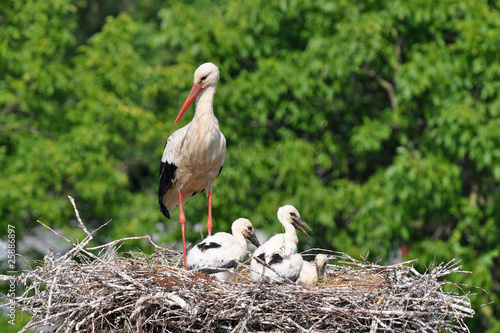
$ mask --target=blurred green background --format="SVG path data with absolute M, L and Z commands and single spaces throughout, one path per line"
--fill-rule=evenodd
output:
M 169 222 L 158 211 L 157 196 L 159 163 L 167 137 L 192 118 L 192 107 L 176 127 L 172 124 L 191 86 L 194 69 L 208 60 L 219 66 L 221 77 L 213 105 L 228 146 L 225 166 L 214 187 L 214 231 L 229 230 L 232 220 L 247 216 L 257 228 L 270 234 L 281 231 L 275 213 L 282 204 L 294 204 L 315 233 L 308 238 L 301 237 L 301 250 L 315 246 L 345 252 L 354 257 L 369 254 L 368 260 L 386 263 L 403 248 L 407 259 L 419 258 L 421 271 L 432 263 L 461 258 L 464 270 L 472 271 L 473 275 L 451 275 L 452 281 L 476 285 L 490 292 L 469 288 L 476 318 L 466 321 L 472 332 L 500 332 L 500 319 L 500 115 L 500 1 L 458 0 L 379 1 L 209 0 L 176 1 L 86 0 L 5 0 L 0 3 L 0 236 L 6 240 L 7 224 L 15 225 L 18 243 L 35 229 L 37 219 L 61 231 L 72 240 L 85 237 L 75 223 L 75 214 L 67 196 L 72 195 L 89 230 L 113 218 L 111 224 L 99 232 L 97 242 L 150 233 L 160 245 L 171 246 L 180 240 L 179 211 L 175 209 Z M 207 220 L 207 199 L 203 193 L 187 201 L 188 238 L 193 242 L 201 237 L 192 227 Z M 148 243 L 139 242 L 126 244 L 149 252 Z

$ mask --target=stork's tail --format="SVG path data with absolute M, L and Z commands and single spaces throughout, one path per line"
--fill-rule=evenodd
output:
M 170 215 L 169 211 L 165 205 L 161 202 L 160 203 L 160 209 L 161 213 L 167 218 L 170 219 Z

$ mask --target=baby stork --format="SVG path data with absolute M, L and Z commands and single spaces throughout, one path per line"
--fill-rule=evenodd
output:
M 260 282 L 264 276 L 276 281 L 282 282 L 286 279 L 296 282 L 303 265 L 303 260 L 301 254 L 296 254 L 298 240 L 296 229 L 308 235 L 301 225 L 306 227 L 312 232 L 311 228 L 302 219 L 296 208 L 290 205 L 286 205 L 278 209 L 278 219 L 285 229 L 285 233 L 275 235 L 262 245 L 255 250 L 251 263 L 251 279 L 255 282 Z M 268 265 L 266 266 L 259 262 L 256 258 Z
M 189 270 L 198 269 L 202 272 L 216 276 L 219 280 L 228 281 L 234 281 L 237 275 L 227 269 L 238 267 L 238 263 L 243 260 L 247 253 L 247 247 L 246 238 L 253 244 L 259 248 L 260 244 L 254 232 L 254 228 L 249 220 L 244 218 L 239 218 L 232 223 L 232 234 L 224 232 L 219 232 L 206 238 L 191 249 L 187 256 L 187 265 Z
M 314 264 L 310 262 L 306 261 L 303 262 L 303 265 L 297 280 L 297 284 L 306 285 L 312 285 L 318 282 L 319 279 L 323 278 L 326 269 L 327 257 L 323 254 L 319 254 L 315 256 Z

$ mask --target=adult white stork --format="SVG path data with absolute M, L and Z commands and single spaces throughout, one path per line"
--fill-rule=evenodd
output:
M 243 218 L 239 218 L 232 223 L 232 234 L 224 232 L 219 232 L 206 238 L 191 249 L 187 255 L 187 265 L 190 270 L 194 269 L 198 269 L 202 272 L 215 275 L 218 279 L 226 281 L 234 281 L 237 275 L 227 269 L 237 268 L 239 262 L 243 260 L 247 253 L 247 244 L 245 238 L 258 247 L 260 244 L 255 234 L 252 223 L 247 219 Z
M 194 83 L 174 123 L 176 124 L 196 98 L 194 117 L 191 122 L 173 133 L 168 139 L 164 149 L 159 172 L 159 201 L 160 209 L 165 217 L 170 218 L 170 211 L 179 205 L 180 211 L 179 221 L 181 225 L 185 268 L 187 271 L 186 256 L 185 225 L 186 220 L 184 215 L 183 206 L 189 197 L 206 190 L 208 197 L 208 216 L 207 223 L 208 235 L 212 234 L 212 195 L 213 183 L 220 173 L 224 163 L 226 151 L 226 140 L 220 129 L 218 121 L 214 115 L 213 108 L 213 101 L 219 76 L 219 69 L 212 63 L 204 63 L 194 72 Z
M 303 262 L 303 265 L 297 280 L 297 284 L 306 285 L 312 285 L 318 282 L 324 275 L 326 268 L 327 257 L 323 254 L 319 254 L 315 256 L 314 264 L 310 262 L 306 261 Z
M 282 281 L 284 280 L 273 271 L 274 270 L 280 275 L 295 282 L 297 279 L 302 268 L 303 261 L 302 256 L 296 255 L 298 239 L 296 229 L 308 235 L 301 225 L 307 227 L 312 233 L 311 229 L 301 217 L 296 208 L 290 205 L 286 205 L 279 208 L 277 213 L 278 219 L 285 229 L 285 233 L 275 235 L 262 245 L 255 250 L 251 263 L 251 279 L 255 282 L 260 282 L 264 275 L 274 280 Z M 258 258 L 274 269 L 272 270 L 263 265 L 254 258 Z

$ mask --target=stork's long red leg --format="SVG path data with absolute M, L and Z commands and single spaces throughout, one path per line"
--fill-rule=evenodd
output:
M 180 215 L 179 220 L 181 225 L 183 244 L 183 248 L 184 264 L 186 272 L 188 270 L 187 263 L 186 247 L 185 234 L 185 225 L 186 221 L 183 209 L 182 200 L 182 190 L 179 190 L 179 201 Z
M 208 218 L 207 223 L 208 235 L 210 236 L 212 233 L 212 226 L 213 228 L 212 219 L 212 191 L 210 191 L 212 190 L 208 191 Z

